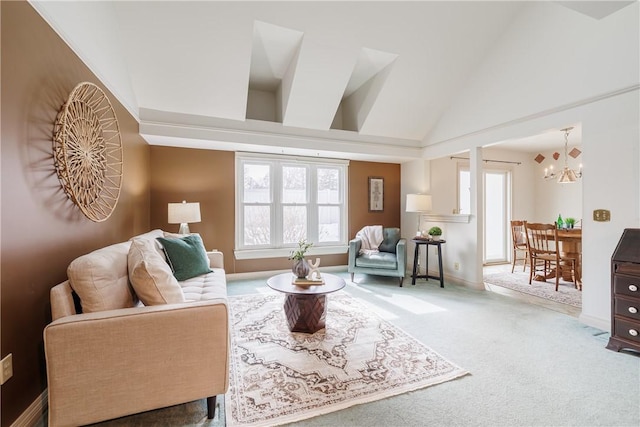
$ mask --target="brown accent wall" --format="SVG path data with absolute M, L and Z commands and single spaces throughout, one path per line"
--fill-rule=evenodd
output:
M 234 152 L 151 146 L 151 209 L 150 220 L 152 229 L 158 228 L 178 233 L 179 224 L 168 224 L 168 203 L 174 203 L 183 201 L 200 203 L 202 222 L 189 224 L 190 231 L 200 233 L 207 250 L 218 249 L 225 254 L 225 271 L 233 272 L 234 219 L 235 213 L 234 205 L 235 201 L 235 157 Z
M 1 182 L 0 275 L 1 357 L 13 353 L 13 377 L 2 386 L 1 401 L 1 426 L 10 426 L 47 387 L 42 334 L 45 325 L 50 322 L 49 289 L 66 278 L 66 269 L 71 259 L 100 247 L 128 239 L 133 235 L 149 230 L 149 180 L 150 148 L 139 135 L 137 122 L 116 100 L 114 96 L 102 86 L 113 104 L 119 121 L 124 147 L 124 181 L 119 201 L 112 216 L 104 222 L 94 223 L 82 215 L 63 193 L 53 167 L 51 140 L 54 120 L 57 112 L 77 82 L 88 81 L 101 85 L 98 80 L 27 2 L 1 1 Z
M 219 249 L 224 253 L 226 273 L 236 273 L 288 269 L 292 263 L 284 257 L 247 260 L 234 260 L 235 224 L 235 154 L 232 152 L 153 146 L 151 150 L 151 228 L 178 231 L 179 225 L 167 223 L 167 203 L 184 201 L 201 203 L 202 223 L 190 224 L 190 231 L 200 233 L 207 249 Z M 349 236 L 353 237 L 364 225 L 400 226 L 400 165 L 394 164 L 351 161 L 349 165 Z M 368 176 L 384 177 L 384 212 L 368 212 Z M 347 265 L 347 254 L 321 256 L 321 266 Z
M 353 236 L 366 225 L 381 225 L 385 227 L 400 227 L 401 217 L 400 212 L 401 206 L 400 199 L 401 185 L 401 168 L 400 164 L 384 163 L 351 161 L 349 167 L 349 235 Z M 368 208 L 369 204 L 368 194 L 368 177 L 384 177 L 384 189 L 383 212 L 370 212 Z

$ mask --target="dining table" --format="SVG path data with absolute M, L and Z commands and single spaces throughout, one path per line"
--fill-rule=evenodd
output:
M 579 290 L 582 290 L 582 277 L 581 273 L 582 267 L 581 263 L 582 259 L 581 253 L 582 245 L 582 228 L 573 228 L 571 229 L 559 229 L 557 233 L 561 256 L 570 257 L 576 259 L 576 285 Z M 573 282 L 571 270 L 564 262 L 560 262 L 559 273 L 564 281 Z M 554 267 L 546 276 L 541 275 L 537 275 L 533 280 L 540 281 L 545 281 L 551 278 L 555 278 L 558 273 Z

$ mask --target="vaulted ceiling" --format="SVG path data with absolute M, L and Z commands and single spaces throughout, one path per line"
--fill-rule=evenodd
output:
M 401 161 L 417 157 L 426 137 L 463 85 L 517 16 L 527 8 L 526 2 L 443 1 L 415 2 L 315 2 L 120 1 L 114 2 L 32 2 L 36 8 L 140 122 L 140 132 L 151 144 L 327 156 Z

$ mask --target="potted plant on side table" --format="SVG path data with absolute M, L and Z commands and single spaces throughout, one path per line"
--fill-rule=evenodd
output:
M 437 241 L 441 240 L 442 230 L 441 228 L 437 226 L 434 226 L 430 228 L 428 232 L 432 240 Z

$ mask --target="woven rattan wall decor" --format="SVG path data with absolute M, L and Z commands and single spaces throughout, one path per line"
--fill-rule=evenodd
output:
M 95 222 L 101 222 L 109 218 L 118 202 L 122 183 L 123 169 L 123 150 L 118 121 L 112 105 L 103 91 L 93 83 L 84 82 L 78 84 L 72 91 L 58 113 L 54 127 L 53 143 L 54 165 L 63 189 L 69 199 L 79 207 L 86 217 Z

